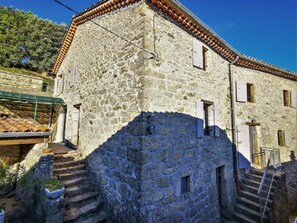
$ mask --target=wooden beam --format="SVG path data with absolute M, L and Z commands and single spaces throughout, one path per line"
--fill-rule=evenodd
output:
M 43 143 L 44 142 L 44 138 L 49 138 L 47 137 L 37 137 L 35 138 L 19 138 L 5 139 L 1 139 L 0 142 L 0 146 L 3 145 L 17 145 L 28 144 L 32 144 Z

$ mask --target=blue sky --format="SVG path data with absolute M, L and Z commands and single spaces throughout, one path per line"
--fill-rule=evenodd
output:
M 292 71 L 297 72 L 297 0 L 179 0 L 200 19 L 233 47 L 238 51 L 245 54 Z M 56 22 L 69 24 L 73 15 L 74 14 L 51 0 L 1 0 L 0 4 L 17 8 L 26 11 L 30 11 L 42 18 L 46 18 Z M 68 0 L 60 0 L 77 11 L 81 11 L 97 2 L 99 0 L 82 0 L 78 1 Z

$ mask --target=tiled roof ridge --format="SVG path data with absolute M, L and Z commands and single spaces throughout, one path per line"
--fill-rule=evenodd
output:
M 0 133 L 9 132 L 49 132 L 50 130 L 49 128 L 43 125 L 42 125 L 36 121 L 27 119 L 13 118 L 0 117 Z
M 144 0 L 160 10 L 161 10 L 175 21 L 185 28 L 197 38 L 201 40 L 224 58 L 230 62 L 235 60 L 238 56 L 238 60 L 234 63 L 236 65 L 247 68 L 261 71 L 292 80 L 297 81 L 297 73 L 290 71 L 249 56 L 243 54 L 238 52 L 234 49 L 225 41 L 199 19 L 184 6 L 176 0 Z M 72 21 L 53 69 L 53 72 L 56 73 L 65 57 L 73 39 L 77 26 L 93 18 L 116 10 L 135 3 L 142 0 L 104 0 L 97 3 L 75 16 Z

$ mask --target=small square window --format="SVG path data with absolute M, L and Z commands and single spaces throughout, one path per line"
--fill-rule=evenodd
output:
M 291 106 L 291 97 L 290 99 L 291 96 L 290 91 L 286 90 L 283 90 L 283 96 L 284 106 Z
M 183 194 L 187 192 L 191 192 L 190 187 L 190 176 L 184 176 L 186 177 L 182 177 L 181 180 L 181 194 Z
M 254 85 L 249 83 L 247 83 L 247 101 L 250 102 L 254 103 L 255 102 L 254 91 Z

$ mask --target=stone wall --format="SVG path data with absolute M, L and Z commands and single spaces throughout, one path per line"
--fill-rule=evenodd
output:
M 11 73 L 11 72 L 0 70 L 0 90 L 18 93 L 20 93 L 38 95 L 47 96 L 51 96 L 53 92 L 53 85 L 47 85 L 47 89 L 45 93 L 42 90 L 42 84 L 44 83 L 44 79 L 40 77 L 37 77 L 28 75 Z
M 244 81 L 251 84 L 254 84 L 255 103 L 247 102 L 246 103 L 240 102 L 236 102 L 236 125 L 244 125 L 254 119 L 260 124 L 258 137 L 260 146 L 261 147 L 275 148 L 280 150 L 281 162 L 288 161 L 291 149 L 297 152 L 297 109 L 284 106 L 283 99 L 283 90 L 297 91 L 297 82 L 261 72 L 240 67 L 231 66 L 234 74 L 234 85 L 236 88 L 236 81 Z M 284 130 L 290 132 L 290 142 L 289 146 L 278 146 L 277 130 Z
M 78 26 L 72 43 L 58 71 L 58 76 L 63 77 L 63 89 L 60 84 L 58 91 L 67 104 L 66 129 L 66 139 L 78 147 L 79 151 L 87 158 L 90 170 L 98 184 L 105 199 L 109 211 L 113 212 L 114 220 L 125 222 L 218 222 L 221 215 L 228 216 L 232 209 L 235 193 L 232 161 L 230 91 L 228 63 L 207 46 L 200 42 L 208 50 L 206 54 L 207 67 L 204 71 L 193 66 L 193 37 L 166 18 L 152 11 L 145 2 L 135 5 L 93 19 L 97 22 L 131 41 L 139 46 L 156 53 L 157 59 L 151 59 L 152 55 L 141 50 L 88 22 Z M 218 112 L 215 117 L 220 137 L 206 136 L 197 138 L 197 123 L 202 120 L 197 119 L 197 104 L 203 101 L 211 104 Z M 190 176 L 191 192 L 180 195 L 181 178 Z M 217 190 L 218 168 L 221 168 L 221 194 Z M 236 77 L 243 68 L 234 68 Z M 73 87 L 71 77 L 75 74 Z M 219 193 L 221 197 L 221 207 L 219 203 Z M 270 76 L 261 72 L 261 76 Z
M 180 113 L 145 113 L 149 128 L 154 130 L 142 138 L 142 157 L 141 180 L 141 213 L 145 215 L 148 222 L 219 222 L 222 215 L 227 216 L 231 213 L 235 194 L 235 188 L 233 174 L 231 143 L 223 130 L 221 130 L 221 135 L 218 139 L 210 137 L 206 139 L 197 138 L 196 133 L 196 118 L 191 116 Z M 190 191 L 181 195 L 181 177 L 190 176 Z M 221 188 L 219 193 L 216 182 L 218 176 L 216 172 L 218 167 L 223 167 Z M 219 194 L 221 197 L 221 211 L 219 203 Z
M 70 48 L 58 72 L 59 75 L 64 75 L 64 89 L 61 95 L 67 105 L 66 139 L 76 145 L 78 131 L 75 122 L 74 117 L 78 112 L 74 105 L 81 104 L 79 111 L 79 145 L 79 149 L 85 157 L 90 153 L 128 123 L 140 114 L 141 108 L 140 101 L 142 84 L 140 81 L 139 76 L 142 71 L 142 65 L 145 58 L 149 56 L 141 50 L 137 48 L 108 32 L 107 32 L 90 22 L 87 22 L 78 27 Z M 143 41 L 143 16 L 141 13 L 141 5 L 134 8 L 129 7 L 102 17 L 95 18 L 94 21 L 99 23 L 103 26 L 109 27 L 110 30 L 115 30 L 120 35 L 129 39 L 135 44 L 141 46 Z M 69 87 L 70 73 L 74 68 L 76 73 L 74 86 Z M 61 84 L 58 91 L 61 92 Z
M 89 169 L 100 188 L 100 190 L 105 202 L 107 211 L 114 217 L 113 222 L 128 222 L 130 223 L 145 222 L 145 221 L 140 214 L 141 180 L 142 151 L 142 140 L 143 136 L 148 134 L 147 128 L 147 124 L 144 113 L 136 118 L 116 133 L 92 153 L 87 158 Z
M 295 159 L 294 161 L 290 161 L 288 162 L 282 163 L 282 169 L 286 174 L 286 183 L 287 195 L 289 212 L 292 214 L 292 213 L 296 214 L 297 206 L 297 162 Z
M 232 210 L 232 204 L 235 198 L 235 190 L 233 174 L 231 144 L 222 130 L 221 138 L 215 139 L 202 140 L 196 137 L 196 118 L 179 113 L 143 113 L 115 134 L 105 143 L 98 148 L 87 158 L 90 171 L 100 187 L 108 210 L 114 218 L 113 220 L 123 222 L 218 222 L 221 215 L 228 216 Z M 180 178 L 189 175 L 191 176 L 191 192 L 184 194 L 180 194 L 181 186 Z M 221 211 L 219 204 L 216 169 L 223 166 L 224 170 L 221 191 Z

